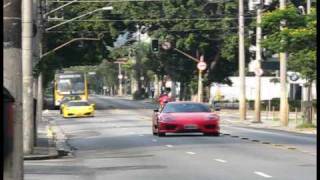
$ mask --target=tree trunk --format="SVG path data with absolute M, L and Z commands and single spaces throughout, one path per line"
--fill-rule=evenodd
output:
M 184 100 L 185 94 L 185 83 L 183 82 L 181 82 L 180 92 L 179 95 L 179 99 L 180 101 Z
M 307 95 L 308 98 L 307 99 L 306 114 L 306 118 L 307 122 L 305 123 L 309 124 L 312 124 L 312 101 L 311 97 L 312 87 L 312 81 L 311 81 L 308 86 Z

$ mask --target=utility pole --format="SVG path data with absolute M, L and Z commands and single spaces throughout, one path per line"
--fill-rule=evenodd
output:
M 11 152 L 5 157 L 3 157 L 3 180 L 22 180 L 24 175 L 23 156 L 23 137 L 22 130 L 23 132 L 22 121 L 22 73 L 21 50 L 21 0 L 4 0 L 3 3 L 3 47 L 3 84 L 8 90 L 14 98 L 15 100 L 13 112 L 13 147 Z
M 119 61 L 118 65 L 119 69 L 118 75 L 119 83 L 119 88 L 118 92 L 119 96 L 122 96 L 123 95 L 122 90 L 123 89 L 122 86 L 122 82 L 123 76 L 121 70 L 121 64 Z
M 33 151 L 33 144 L 34 146 L 33 139 L 34 127 L 33 122 L 34 118 L 33 117 L 33 95 L 32 90 L 33 90 L 32 86 L 33 82 L 32 69 L 32 41 L 33 31 L 32 14 L 32 10 L 33 2 L 29 0 L 22 0 L 22 62 L 23 84 L 23 126 L 24 130 L 23 132 L 24 154 L 31 154 Z
M 257 21 L 256 30 L 256 70 L 260 70 L 261 68 L 261 42 L 262 30 L 261 25 L 262 7 L 262 3 L 257 6 L 257 18 L 256 23 Z M 260 74 L 256 74 L 256 88 L 255 107 L 255 122 L 257 123 L 261 123 L 261 76 Z
M 239 73 L 240 87 L 239 102 L 239 106 L 240 120 L 245 120 L 246 118 L 246 104 L 245 85 L 245 56 L 244 37 L 244 0 L 239 0 Z
M 40 122 L 42 119 L 43 102 L 43 76 L 41 72 L 38 77 L 38 87 L 37 102 L 37 122 Z
M 136 49 L 136 53 L 135 57 L 136 61 L 136 72 L 137 84 L 138 88 L 137 86 L 137 91 L 140 92 L 142 88 L 142 83 L 140 79 L 141 74 L 140 67 L 141 69 L 140 65 L 140 61 L 139 52 L 140 48 L 141 36 L 141 28 L 138 24 L 137 27 L 136 25 L 138 35 L 137 37 L 138 43 L 138 47 Z
M 37 3 L 37 14 L 38 18 L 37 24 L 38 32 L 38 36 L 37 41 L 38 39 L 38 43 L 39 49 L 38 47 L 39 52 L 37 53 L 40 60 L 41 62 L 41 58 L 43 54 L 43 32 L 44 34 L 43 25 L 43 18 L 45 18 L 43 15 L 44 8 L 42 2 L 43 2 L 42 0 L 38 0 Z M 42 72 L 40 72 L 37 79 L 38 79 L 38 84 L 37 103 L 37 114 L 36 112 L 37 119 L 36 117 L 37 122 L 40 122 L 42 119 L 43 101 L 43 77 Z
M 283 126 L 287 126 L 288 124 L 288 108 L 287 89 L 286 75 L 287 71 L 287 52 L 281 52 L 280 55 L 280 85 L 281 91 L 280 96 L 280 119 L 281 123 Z M 280 0 L 280 9 L 282 10 L 286 8 L 286 0 Z M 286 23 L 285 20 L 283 20 L 279 23 L 281 23 L 280 27 L 281 31 L 282 31 Z

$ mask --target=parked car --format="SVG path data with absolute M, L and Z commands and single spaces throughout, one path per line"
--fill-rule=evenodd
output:
M 205 104 L 201 103 L 191 102 L 169 102 L 159 111 L 158 109 L 154 110 L 154 114 L 153 116 L 152 127 L 153 135 L 164 136 L 168 133 L 173 133 L 196 132 L 201 132 L 205 134 L 203 135 L 208 135 L 219 136 L 220 132 L 219 121 L 219 116 L 212 112 L 209 106 Z
M 87 101 L 68 101 L 68 102 L 61 105 L 62 116 L 65 118 L 70 117 L 86 117 L 90 116 L 93 117 L 94 115 L 95 109 L 95 105 L 93 104 L 89 104 L 89 102 Z

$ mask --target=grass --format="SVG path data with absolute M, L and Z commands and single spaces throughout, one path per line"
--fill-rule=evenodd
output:
M 316 128 L 316 125 L 307 123 L 303 123 L 301 124 L 296 127 L 297 128 Z

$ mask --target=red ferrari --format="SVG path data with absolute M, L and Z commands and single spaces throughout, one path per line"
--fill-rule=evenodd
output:
M 173 133 L 196 132 L 201 132 L 205 134 L 203 135 L 208 135 L 219 136 L 220 132 L 219 121 L 219 116 L 212 112 L 208 105 L 202 103 L 190 102 L 169 102 L 160 110 L 154 110 L 155 112 L 153 116 L 153 120 L 152 125 L 153 135 L 164 136 L 168 133 Z

